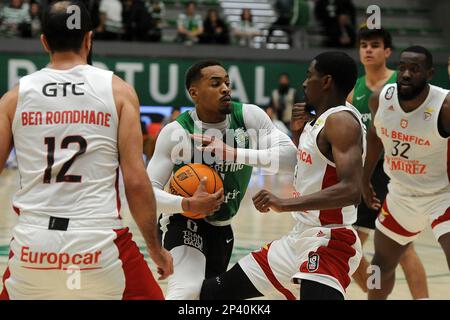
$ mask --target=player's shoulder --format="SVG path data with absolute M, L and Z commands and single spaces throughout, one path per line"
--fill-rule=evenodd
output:
M 184 136 L 188 134 L 187 130 L 177 121 L 172 121 L 166 125 L 162 128 L 159 134 L 159 138 L 169 138 L 173 135 Z
M 19 95 L 19 86 L 18 84 L 8 91 L 1 97 L 0 98 L 0 112 L 5 113 L 9 115 L 11 119 L 13 118 L 18 101 Z
M 17 102 L 19 94 L 19 84 L 17 84 L 3 95 L 3 96 L 0 97 L 1 98 L 0 101 L 3 103 L 9 104 L 15 102 Z
M 119 102 L 127 100 L 127 101 L 131 101 L 135 104 L 139 105 L 139 100 L 136 92 L 133 86 L 129 84 L 125 81 L 119 77 L 117 75 L 113 74 L 112 79 L 112 85 L 113 93 L 117 104 L 117 102 Z
M 265 114 L 265 112 L 262 108 L 255 104 L 245 103 L 237 103 L 240 104 L 242 107 L 242 109 L 245 114 L 252 114 L 256 115 L 261 113 Z
M 261 123 L 259 124 L 266 122 L 268 119 L 271 123 L 270 119 L 264 110 L 260 107 L 258 105 L 252 104 L 243 103 L 242 106 L 242 113 L 243 119 L 246 124 L 253 123 Z
M 129 84 L 117 75 L 113 74 L 112 78 L 112 82 L 113 90 L 114 90 L 123 94 L 133 94 L 135 93 L 135 89 Z
M 255 104 L 248 103 L 234 102 L 232 103 L 239 105 L 243 106 L 242 107 L 242 108 L 257 109 L 261 109 L 260 107 Z
M 341 128 L 345 126 L 357 128 L 359 131 L 360 125 L 360 121 L 358 118 L 358 113 L 351 108 L 347 105 L 339 110 L 328 115 L 325 123 L 325 127 L 330 128 Z

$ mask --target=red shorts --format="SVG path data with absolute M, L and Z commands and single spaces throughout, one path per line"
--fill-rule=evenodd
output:
M 241 267 L 258 291 L 267 296 L 279 299 L 293 300 L 298 298 L 300 290 L 298 285 L 304 279 L 321 283 L 329 286 L 339 291 L 345 296 L 345 291 L 350 283 L 350 277 L 358 266 L 362 255 L 360 242 L 355 230 L 351 227 L 319 227 L 308 226 L 299 223 L 291 233 L 246 256 L 238 262 Z

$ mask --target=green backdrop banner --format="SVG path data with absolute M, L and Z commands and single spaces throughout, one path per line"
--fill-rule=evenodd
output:
M 189 67 L 195 60 L 125 58 L 98 57 L 94 59 L 96 65 L 111 70 L 135 87 L 142 105 L 165 106 L 181 106 L 192 105 L 184 86 L 184 75 Z M 222 61 L 227 69 L 232 83 L 233 90 L 232 95 L 234 100 L 252 103 L 262 106 L 269 104 L 271 90 L 277 87 L 277 81 L 280 73 L 285 72 L 290 75 L 292 87 L 300 88 L 305 77 L 309 62 L 270 62 L 246 61 L 244 56 L 242 61 Z M 0 95 L 19 81 L 20 77 L 40 69 L 48 63 L 48 56 L 43 54 L 8 54 L 0 53 Z M 437 65 L 433 84 L 448 88 L 447 70 L 445 65 Z M 360 65 L 361 75 L 363 70 Z

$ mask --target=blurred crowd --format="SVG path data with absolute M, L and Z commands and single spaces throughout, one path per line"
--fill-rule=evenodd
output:
M 169 23 L 165 17 L 166 9 L 164 2 L 159 0 L 83 0 L 91 12 L 95 33 L 95 38 L 103 40 L 146 41 L 158 42 L 162 40 L 163 28 L 169 28 Z M 316 22 L 320 25 L 324 36 L 324 46 L 333 47 L 353 47 L 355 43 L 355 10 L 352 0 L 271 0 L 276 14 L 276 20 L 267 28 L 269 37 L 273 34 L 274 30 L 283 31 L 288 38 L 288 42 L 292 45 L 292 37 L 298 37 L 296 31 L 308 24 L 310 7 L 312 6 Z M 243 8 L 239 20 L 229 24 L 221 15 L 220 6 L 212 7 L 207 10 L 201 10 L 204 16 L 197 10 L 202 1 L 184 2 L 184 9 L 180 8 L 175 27 L 176 33 L 175 41 L 189 45 L 197 43 L 218 44 L 233 44 L 254 47 L 254 39 L 263 33 L 253 21 L 252 9 Z M 0 0 L 1 7 L 0 12 L 0 36 L 7 37 L 21 37 L 26 38 L 37 37 L 40 33 L 42 11 L 51 0 Z

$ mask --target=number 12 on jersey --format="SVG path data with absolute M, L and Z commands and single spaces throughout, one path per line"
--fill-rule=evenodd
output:
M 61 143 L 61 149 L 67 149 L 70 144 L 77 143 L 80 149 L 67 161 L 63 165 L 56 177 L 56 182 L 81 182 L 82 176 L 78 175 L 74 175 L 66 174 L 77 157 L 85 153 L 87 148 L 87 141 L 83 137 L 76 135 L 72 136 L 68 136 L 63 139 Z M 51 183 L 52 173 L 52 168 L 54 164 L 55 157 L 55 137 L 45 137 L 45 143 L 47 146 L 47 167 L 44 173 L 43 183 L 47 184 Z

